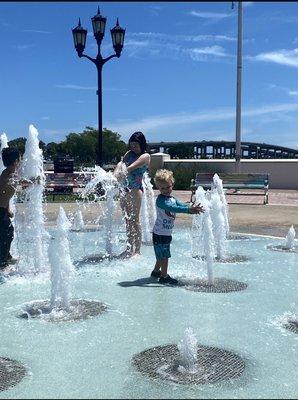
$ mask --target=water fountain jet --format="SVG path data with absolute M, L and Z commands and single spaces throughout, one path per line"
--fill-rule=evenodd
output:
M 42 150 L 39 146 L 38 131 L 33 125 L 29 125 L 29 137 L 26 142 L 25 151 L 20 168 L 21 178 L 29 181 L 34 180 L 31 184 L 24 189 L 24 208 L 22 214 L 18 220 L 18 252 L 21 256 L 17 266 L 18 272 L 22 274 L 45 272 L 49 270 L 47 255 L 47 251 L 48 241 L 50 237 L 45 228 L 45 219 L 43 209 L 43 195 L 45 184 L 45 176 L 43 168 L 43 157 Z
M 93 300 L 75 299 L 71 299 L 70 281 L 71 277 L 74 273 L 74 268 L 70 256 L 68 234 L 71 224 L 66 215 L 64 210 L 61 206 L 59 212 L 57 219 L 57 228 L 54 237 L 49 246 L 49 258 L 51 266 L 51 294 L 50 301 L 35 301 L 24 305 L 22 314 L 18 315 L 21 318 L 29 319 L 31 317 L 39 317 L 51 322 L 72 321 L 89 318 L 88 317 L 100 315 L 107 310 L 107 306 L 103 303 Z
M 132 361 L 133 366 L 143 375 L 155 379 L 189 385 L 207 384 L 214 383 L 225 380 L 230 380 L 241 376 L 245 368 L 245 364 L 241 357 L 230 351 L 220 348 L 205 346 L 199 346 L 194 333 L 190 327 L 185 332 L 183 339 L 177 345 L 169 344 L 171 345 L 158 346 L 145 350 L 133 356 Z
M 284 244 L 278 245 L 267 245 L 267 248 L 271 250 L 278 251 L 294 253 L 298 253 L 298 245 L 295 245 L 296 242 L 295 237 L 296 233 L 293 224 L 288 231 L 286 236 L 284 240 Z
M 150 178 L 148 172 L 145 172 L 142 181 L 142 185 L 144 190 L 142 198 L 141 211 L 141 217 L 142 239 L 142 243 L 146 245 L 152 245 L 152 232 L 156 217 L 155 197 L 154 195 L 153 186 L 151 183 Z
M 99 200 L 104 198 L 106 201 L 106 206 L 104 212 L 103 220 L 105 236 L 105 252 L 84 257 L 83 259 L 76 262 L 77 265 L 101 262 L 105 260 L 111 260 L 116 259 L 120 256 L 113 253 L 113 243 L 118 243 L 118 237 L 117 239 L 113 228 L 114 224 L 114 216 L 116 208 L 116 203 L 115 198 L 119 192 L 119 187 L 118 182 L 112 172 L 107 172 L 99 166 L 95 166 L 95 176 L 86 186 L 82 192 L 82 197 L 85 198 L 90 194 L 94 194 L 98 185 L 101 184 L 105 195 L 99 196 Z

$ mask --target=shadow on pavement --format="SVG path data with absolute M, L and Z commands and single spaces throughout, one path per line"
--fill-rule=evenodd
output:
M 116 283 L 120 286 L 125 287 L 137 286 L 142 287 L 161 287 L 165 285 L 158 284 L 157 280 L 156 278 L 148 277 L 146 278 L 140 278 L 136 280 L 132 281 L 125 281 Z

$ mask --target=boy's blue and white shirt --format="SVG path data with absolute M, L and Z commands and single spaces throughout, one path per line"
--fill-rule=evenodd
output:
M 167 196 L 159 194 L 156 200 L 156 211 L 157 217 L 153 229 L 153 233 L 160 235 L 171 236 L 174 225 L 175 218 L 177 213 L 189 213 L 189 206 L 184 203 L 180 202 L 179 200 L 172 196 Z

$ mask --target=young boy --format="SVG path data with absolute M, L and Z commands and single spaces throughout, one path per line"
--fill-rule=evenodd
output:
M 155 184 L 160 193 L 156 200 L 156 206 L 157 216 L 153 230 L 153 242 L 156 259 L 156 263 L 154 269 L 151 273 L 151 277 L 159 278 L 159 283 L 166 284 L 177 285 L 178 281 L 172 278 L 167 274 L 168 264 L 168 260 L 171 256 L 170 249 L 170 244 L 172 240 L 172 231 L 174 224 L 176 213 L 198 214 L 204 212 L 203 207 L 199 204 L 196 206 L 184 204 L 171 195 L 174 183 L 173 172 L 165 169 L 161 169 L 156 172 L 154 179 Z
M 2 150 L 2 160 L 5 168 L 0 176 L 0 271 L 7 267 L 10 264 L 17 262 L 17 259 L 13 259 L 10 253 L 10 249 L 14 234 L 14 229 L 11 220 L 13 218 L 13 214 L 10 208 L 10 201 L 16 190 L 16 186 L 21 184 L 22 188 L 34 183 L 40 183 L 41 179 L 40 177 L 35 177 L 28 179 L 18 179 L 16 175 L 17 168 L 21 160 L 21 155 L 18 149 L 8 147 Z
M 2 151 L 2 158 L 5 168 L 0 176 L 0 271 L 7 267 L 9 263 L 13 262 L 10 250 L 11 243 L 14 235 L 14 229 L 11 220 L 13 214 L 9 207 L 10 200 L 15 193 L 15 188 L 12 183 L 13 178 L 20 160 L 20 153 L 17 149 L 11 148 L 4 148 Z

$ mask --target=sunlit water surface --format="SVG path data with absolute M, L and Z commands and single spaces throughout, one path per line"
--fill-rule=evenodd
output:
M 105 261 L 101 263 L 80 266 L 71 282 L 73 298 L 96 300 L 106 303 L 110 309 L 102 315 L 82 321 L 53 323 L 39 318 L 25 320 L 16 317 L 26 302 L 50 299 L 50 280 L 48 275 L 40 275 L 34 278 L 10 278 L 0 286 L 1 318 L 1 333 L 0 356 L 14 359 L 25 365 L 29 373 L 18 385 L 8 390 L 0 392 L 0 398 L 211 398 L 295 398 L 297 394 L 297 334 L 282 328 L 282 322 L 285 316 L 295 313 L 298 254 L 273 252 L 265 248 L 269 244 L 279 244 L 280 240 L 250 236 L 250 240 L 229 241 L 229 253 L 249 255 L 251 260 L 243 263 L 225 264 L 214 263 L 214 278 L 223 277 L 247 283 L 249 287 L 244 291 L 228 293 L 205 293 L 188 291 L 182 288 L 165 287 L 148 279 L 155 262 L 153 246 L 143 246 L 141 257 L 123 261 Z M 226 382 L 209 385 L 187 386 L 160 380 L 152 380 L 142 375 L 131 366 L 131 359 L 135 354 L 158 345 L 178 344 L 188 326 L 196 333 L 198 345 L 213 346 L 233 351 L 245 360 L 246 367 L 242 376 L 232 382 Z M 207 277 L 206 265 L 191 257 L 190 230 L 178 228 L 173 235 L 169 271 L 172 276 L 188 278 Z M 72 261 L 77 261 L 88 255 L 105 251 L 103 231 L 87 232 L 69 232 Z M 125 244 L 121 241 L 113 250 L 117 253 L 124 249 Z M 118 237 L 124 237 L 123 231 Z

